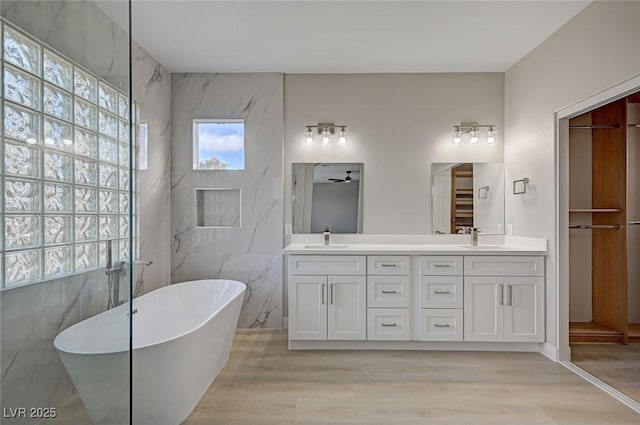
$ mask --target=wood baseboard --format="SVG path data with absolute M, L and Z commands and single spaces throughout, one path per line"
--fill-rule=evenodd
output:
M 624 335 L 622 331 L 618 331 L 593 322 L 570 322 L 569 327 L 569 343 L 624 343 Z
M 640 343 L 640 323 L 632 323 L 628 324 L 628 342 L 631 343 Z

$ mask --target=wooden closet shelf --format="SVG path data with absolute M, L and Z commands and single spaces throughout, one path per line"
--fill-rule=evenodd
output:
M 473 218 L 473 212 L 456 212 L 455 215 L 456 218 Z
M 458 177 L 473 177 L 473 171 L 469 170 L 454 170 L 455 176 Z
M 456 189 L 456 194 L 459 195 L 473 195 L 473 189 Z
M 621 212 L 624 210 L 617 208 L 585 208 L 583 209 L 577 208 L 575 209 L 569 209 L 570 214 L 571 213 L 616 213 Z
M 473 200 L 471 199 L 459 199 L 455 201 L 455 204 L 459 206 L 472 206 L 473 204 Z

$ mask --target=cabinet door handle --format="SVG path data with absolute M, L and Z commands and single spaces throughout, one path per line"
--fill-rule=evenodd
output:
M 333 304 L 334 304 L 334 300 L 333 289 L 334 284 L 330 284 L 330 303 Z
M 503 284 L 499 284 L 499 305 L 504 305 L 504 286 Z
M 434 327 L 439 328 L 449 328 L 450 326 L 450 324 L 442 324 L 434 323 Z
M 395 290 L 381 290 L 382 294 L 395 294 L 398 292 Z
M 322 295 L 321 293 L 322 304 L 324 305 L 326 301 L 325 302 L 325 297 L 326 285 L 324 282 L 321 287 L 321 289 Z
M 398 325 L 395 323 L 382 323 L 382 326 L 385 327 L 395 327 Z
M 396 264 L 381 264 L 381 267 L 398 267 L 398 265 Z
M 512 304 L 512 286 L 513 285 L 509 284 L 507 286 L 507 305 L 511 306 Z
M 448 291 L 434 290 L 434 294 L 443 295 L 447 294 L 451 294 L 451 292 L 447 290 Z
M 449 264 L 434 264 L 434 267 L 437 268 L 449 268 L 452 266 Z

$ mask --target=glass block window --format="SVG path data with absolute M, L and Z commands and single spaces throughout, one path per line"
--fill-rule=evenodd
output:
M 0 252 L 1 290 L 105 267 L 107 241 L 114 240 L 114 252 L 119 261 L 130 261 L 130 211 L 137 198 L 131 180 L 129 134 L 129 100 L 126 94 L 14 27 L 1 21 L 0 28 L 2 47 L 0 67 L 2 158 L 0 165 L 2 199 L 0 213 L 3 230 L 0 234 Z M 134 224 L 139 219 L 135 211 Z
M 234 119 L 224 119 L 220 120 L 206 119 L 197 119 L 193 121 L 193 150 L 194 154 L 193 163 L 193 169 L 198 170 L 244 170 L 245 166 L 244 137 L 244 120 Z

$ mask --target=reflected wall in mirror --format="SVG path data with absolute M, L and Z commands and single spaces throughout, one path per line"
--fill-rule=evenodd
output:
M 328 227 L 332 233 L 362 233 L 362 186 L 363 182 L 362 175 L 363 164 L 359 163 L 292 163 L 292 227 L 293 233 L 322 233 Z
M 475 227 L 485 234 L 504 234 L 504 163 L 433 163 L 431 168 L 432 186 L 432 225 L 433 233 L 440 234 L 461 233 L 464 227 Z

